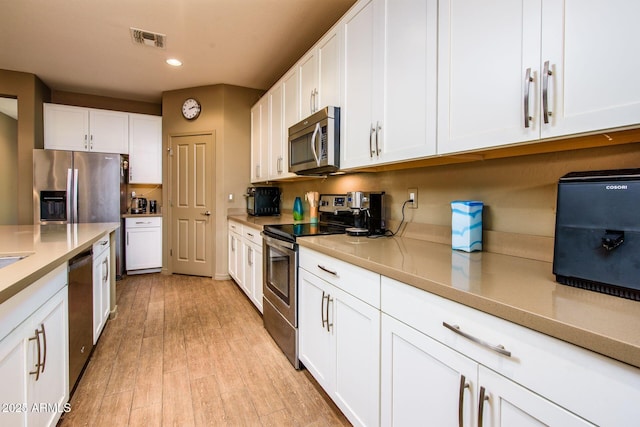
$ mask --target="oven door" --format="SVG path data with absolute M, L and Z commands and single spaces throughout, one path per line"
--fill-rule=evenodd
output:
M 264 298 L 269 301 L 284 318 L 295 328 L 297 327 L 297 261 L 298 249 L 296 244 L 284 241 L 265 235 L 263 235 L 263 249 L 264 265 L 263 290 Z

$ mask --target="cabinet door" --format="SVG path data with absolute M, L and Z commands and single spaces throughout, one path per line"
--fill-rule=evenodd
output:
M 242 241 L 243 255 L 244 264 L 243 265 L 244 272 L 243 281 L 239 283 L 241 288 L 250 299 L 252 298 L 252 289 L 255 279 L 254 274 L 255 252 L 251 244 L 247 243 L 246 241 Z
M 279 82 L 269 93 L 269 140 L 268 171 L 270 179 L 280 179 L 293 175 L 288 173 L 288 156 L 285 149 L 288 145 L 288 128 L 285 128 L 284 121 L 284 84 Z
M 263 254 L 261 246 L 252 244 L 251 247 L 251 257 L 252 255 L 251 264 L 251 292 L 250 299 L 262 314 L 263 311 L 262 307 L 263 303 L 263 261 L 262 254 Z
M 479 366 L 479 400 L 484 396 L 484 403 L 478 407 L 478 417 L 482 416 L 482 422 L 477 425 L 496 427 L 501 426 L 520 426 L 524 427 L 545 426 L 593 426 L 583 419 L 528 390 L 487 368 Z
M 318 44 L 317 53 L 318 78 L 317 87 L 317 93 L 314 99 L 315 107 L 315 111 L 328 106 L 340 106 L 341 98 L 341 80 L 340 75 L 341 64 L 342 26 L 336 26 L 323 37 Z
M 241 249 L 239 246 L 238 235 L 229 231 L 228 240 L 228 264 L 229 275 L 237 282 L 239 282 L 238 275 L 238 253 Z
M 89 151 L 105 153 L 117 153 L 128 154 L 129 132 L 129 117 L 128 113 L 114 111 L 90 109 L 89 114 L 90 135 L 89 140 Z
M 373 107 L 375 99 L 374 92 L 376 85 L 374 81 L 374 73 L 377 69 L 374 65 L 375 52 L 374 47 L 374 1 L 363 1 L 360 8 L 353 9 L 344 17 L 344 88 L 341 115 L 341 157 L 340 162 L 341 168 L 351 168 L 375 163 L 373 148 L 376 126 L 373 116 Z
M 385 0 L 383 28 L 376 31 L 382 43 L 375 51 L 384 51 L 384 74 L 383 95 L 379 103 L 384 112 L 378 113 L 381 121 L 378 136 L 379 161 L 384 162 L 406 160 L 435 154 L 436 150 L 437 30 L 438 26 L 437 18 L 438 4 L 437 0 Z
M 268 177 L 268 168 L 266 158 L 268 154 L 269 135 L 268 122 L 268 96 L 264 96 L 251 108 L 251 183 L 266 181 Z
M 623 0 L 604 1 L 600 0 L 590 1 L 587 5 L 581 0 L 544 0 L 543 4 L 542 51 L 543 72 L 544 63 L 548 61 L 551 75 L 547 77 L 549 111 L 548 124 L 542 124 L 541 134 L 543 138 L 612 128 L 637 124 L 640 120 L 640 81 L 637 77 L 640 69 L 640 57 L 626 51 L 629 43 L 640 39 L 640 29 L 637 24 L 637 18 L 640 14 L 640 2 Z
M 110 252 L 108 248 L 93 260 L 93 344 L 96 344 L 105 325 L 109 315 L 110 309 Z
M 149 115 L 135 114 L 129 114 L 129 183 L 154 184 L 162 184 L 162 117 Z
M 475 416 L 477 397 L 477 363 L 452 350 L 427 336 L 387 315 L 382 314 L 381 363 L 382 382 L 381 405 L 382 426 L 414 426 L 421 425 L 446 426 L 463 425 L 467 426 L 476 425 Z
M 29 374 L 28 387 L 28 402 L 29 408 L 38 407 L 41 411 L 30 411 L 28 417 L 28 424 L 40 426 L 55 426 L 62 413 L 57 411 L 62 409 L 68 398 L 68 319 L 67 288 L 65 287 L 53 297 L 31 317 L 30 323 L 34 332 L 39 330 L 40 350 L 40 358 L 42 365 L 39 376 Z M 27 339 L 27 367 L 35 367 L 38 357 L 38 346 L 36 340 Z M 56 408 L 56 410 L 46 410 L 47 406 Z
M 143 227 L 139 228 L 126 228 L 126 267 L 127 271 L 133 270 L 161 268 L 162 264 L 162 234 L 161 227 Z
M 318 87 L 317 60 L 317 50 L 312 48 L 300 61 L 297 66 L 298 68 L 300 87 L 300 101 L 301 117 L 303 118 L 307 117 L 316 111 L 315 103 L 314 101 L 317 94 Z
M 0 411 L 0 425 L 7 426 L 24 426 L 26 423 L 26 418 L 28 410 L 27 403 L 27 378 L 28 372 L 33 367 L 27 366 L 26 353 L 26 346 L 27 342 L 24 337 L 32 333 L 30 325 L 23 324 L 2 340 L 0 342 L 0 377 L 5 385 L 0 388 L 0 402 L 7 405 L 6 410 Z
M 45 149 L 53 149 L 75 151 L 89 151 L 89 119 L 88 110 L 85 108 L 45 103 L 43 108 L 44 118 L 44 145 Z
M 333 303 L 329 304 L 327 300 L 332 292 L 332 286 L 300 267 L 298 279 L 298 316 L 299 338 L 299 359 L 323 388 L 331 395 L 334 388 L 336 359 L 334 333 L 332 326 L 328 321 L 329 314 L 328 309 Z
M 111 272 L 110 268 L 111 264 L 111 257 L 110 250 L 106 250 L 105 253 L 104 258 L 101 264 L 102 268 L 101 302 L 102 320 L 102 329 L 105 326 L 110 314 L 111 285 Z
M 331 331 L 335 337 L 335 391 L 330 394 L 347 417 L 354 425 L 371 426 L 379 426 L 380 360 L 380 311 L 349 294 L 334 287 L 328 298 L 328 319 Z
M 437 152 L 442 154 L 532 140 L 539 138 L 540 118 L 535 112 L 540 108 L 536 94 L 539 86 L 541 0 L 498 0 L 490 2 L 479 2 L 471 0 L 440 0 L 439 5 L 438 119 Z M 525 95 L 529 92 L 529 127 L 525 127 Z M 533 81 L 526 81 L 528 69 Z

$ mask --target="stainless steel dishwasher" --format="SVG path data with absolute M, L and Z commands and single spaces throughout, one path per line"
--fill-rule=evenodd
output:
M 92 325 L 93 319 L 93 275 L 92 249 L 77 255 L 69 261 L 68 293 L 69 323 L 69 387 L 72 392 L 93 348 L 93 329 Z

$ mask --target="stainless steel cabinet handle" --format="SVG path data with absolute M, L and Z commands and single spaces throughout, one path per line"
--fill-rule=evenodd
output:
M 379 124 L 379 122 L 376 122 L 375 142 L 376 151 L 376 155 L 379 156 L 381 152 L 380 143 L 379 143 L 381 127 Z
M 322 294 L 321 307 L 321 312 L 322 328 L 324 329 L 326 324 L 328 321 L 329 320 L 325 320 L 325 315 L 324 304 L 325 298 L 325 294 L 324 290 Z
M 484 387 L 482 385 L 480 388 L 479 402 L 478 405 L 478 427 L 482 427 L 483 425 L 483 416 L 484 402 L 489 400 L 489 396 L 487 394 L 486 396 L 486 391 Z
M 338 275 L 336 271 L 329 270 L 329 269 L 321 265 L 317 265 L 318 268 L 328 273 L 337 277 Z
M 334 301 L 333 300 L 330 296 L 330 294 L 327 294 L 326 314 L 327 330 L 329 333 L 331 330 L 332 325 L 333 327 L 333 323 L 330 323 L 329 320 L 329 304 Z
M 44 324 L 41 324 L 41 330 L 35 329 L 35 336 L 29 338 L 29 342 L 30 341 L 36 340 L 37 350 L 37 361 L 35 365 L 35 370 L 28 373 L 31 375 L 36 375 L 35 381 L 39 380 L 40 373 L 44 372 L 46 361 L 46 335 L 45 331 Z M 41 334 L 43 337 L 43 345 L 41 345 L 40 336 Z M 44 346 L 44 352 L 42 351 Z
M 254 237 L 254 234 L 248 232 L 247 235 L 248 236 L 252 238 Z
M 310 112 L 313 113 L 314 111 L 314 89 L 312 89 L 310 95 Z
M 533 83 L 533 79 L 531 76 L 531 68 L 527 68 L 525 76 L 524 95 L 524 128 L 530 128 L 530 122 L 532 118 L 529 113 L 529 106 L 530 86 L 532 81 Z
M 549 76 L 553 75 L 549 67 L 549 61 L 545 61 L 543 69 L 543 90 L 542 94 L 543 108 L 543 119 L 545 124 L 549 124 L 549 117 L 553 114 L 549 110 L 548 95 Z
M 373 158 L 375 152 L 373 144 L 373 136 L 375 132 L 375 127 L 374 129 L 373 123 L 370 129 L 370 141 L 369 139 L 370 145 L 370 158 Z
M 447 328 L 456 333 L 470 340 L 491 350 L 501 354 L 508 357 L 511 357 L 511 352 L 507 350 L 501 344 L 495 345 L 490 344 L 474 336 L 462 331 L 458 325 L 451 325 L 443 321 L 442 325 Z
M 259 179 L 260 175 L 260 165 L 258 165 L 260 164 L 256 165 L 256 177 L 258 177 Z
M 460 377 L 459 393 L 458 410 L 458 421 L 459 427 L 464 427 L 464 418 L 463 414 L 464 404 L 464 393 L 466 388 L 467 390 L 470 386 L 468 382 L 466 382 L 466 378 L 463 374 Z
M 84 136 L 84 149 L 87 150 L 88 150 L 88 136 L 86 133 Z
M 253 249 L 250 247 L 248 247 L 248 265 L 251 266 L 253 265 Z
M 106 284 L 109 278 L 109 260 L 106 256 L 105 259 L 103 261 L 104 272 L 103 277 L 103 284 Z
M 235 251 L 235 243 L 236 239 L 232 236 L 231 241 L 231 248 L 234 253 Z
M 129 243 L 129 232 L 127 232 L 126 235 L 126 244 L 128 247 Z
M 90 138 L 90 151 L 93 151 L 93 135 L 91 135 Z

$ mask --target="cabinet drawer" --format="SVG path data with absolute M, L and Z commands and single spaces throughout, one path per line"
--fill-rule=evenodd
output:
M 144 217 L 136 218 L 126 218 L 125 226 L 128 228 L 147 227 L 162 227 L 162 217 L 148 217 Z
M 380 275 L 370 271 L 323 254 L 304 247 L 300 247 L 300 251 L 299 266 L 339 288 L 377 308 L 380 308 Z
M 245 241 L 254 243 L 258 245 L 262 245 L 262 239 L 260 230 L 252 227 L 243 227 L 243 234 Z
M 110 248 L 109 241 L 109 236 L 110 235 L 106 234 L 102 237 L 99 240 L 93 244 L 93 256 L 94 260 L 106 250 Z
M 381 287 L 382 311 L 454 349 L 468 357 L 596 424 L 605 425 L 624 425 L 626 420 L 640 418 L 640 407 L 634 403 L 640 400 L 640 370 L 598 354 L 488 314 L 383 276 Z M 460 328 L 459 330 L 485 343 L 478 343 L 443 326 L 443 322 Z M 501 345 L 512 354 L 507 356 L 489 348 L 488 345 L 495 346 Z
M 243 225 L 237 222 L 233 221 L 229 220 L 231 221 L 228 221 L 228 230 L 236 233 L 242 235 L 243 231 Z

